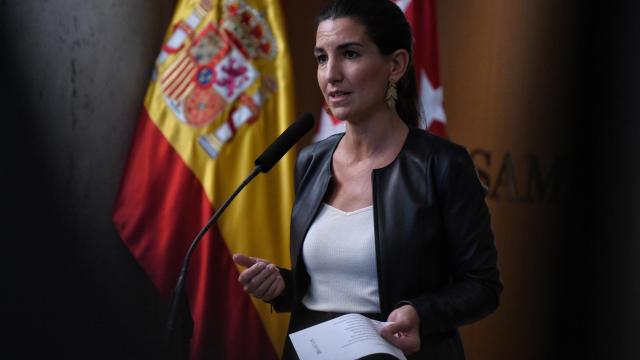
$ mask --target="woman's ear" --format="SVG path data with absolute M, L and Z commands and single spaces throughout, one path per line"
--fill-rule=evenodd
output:
M 409 65 L 409 53 L 404 49 L 398 49 L 392 53 L 389 57 L 391 62 L 391 70 L 389 76 L 389 78 L 397 82 L 406 72 Z

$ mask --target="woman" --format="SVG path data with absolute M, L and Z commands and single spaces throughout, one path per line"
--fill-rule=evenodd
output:
M 280 269 L 264 260 L 236 254 L 233 260 L 246 268 L 238 278 L 247 292 L 272 304 L 276 311 L 291 311 L 290 333 L 343 314 L 355 312 L 392 323 L 382 329 L 381 336 L 415 359 L 464 359 L 464 353 L 456 327 L 482 318 L 496 309 L 502 287 L 497 266 L 497 256 L 487 208 L 484 199 L 485 193 L 468 153 L 461 147 L 416 128 L 419 117 L 414 73 L 412 69 L 412 37 L 410 28 L 401 10 L 389 0 L 336 0 L 319 15 L 315 48 L 318 82 L 330 112 L 346 122 L 346 132 L 312 145 L 301 151 L 296 164 L 296 197 L 292 214 L 291 237 L 292 270 Z M 288 340 L 283 358 L 298 358 Z

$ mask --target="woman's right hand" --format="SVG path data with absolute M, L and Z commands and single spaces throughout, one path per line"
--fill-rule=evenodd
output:
M 233 261 L 237 264 L 246 268 L 238 277 L 239 283 L 243 285 L 244 290 L 255 297 L 267 301 L 271 301 L 283 292 L 285 285 L 284 281 L 277 267 L 265 260 L 257 258 L 249 257 L 243 254 L 238 253 L 233 255 Z

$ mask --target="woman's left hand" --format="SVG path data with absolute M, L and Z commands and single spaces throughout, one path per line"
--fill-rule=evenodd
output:
M 391 323 L 383 327 L 380 331 L 380 335 L 387 341 L 400 349 L 406 354 L 412 354 L 419 351 L 421 346 L 420 337 L 420 319 L 418 314 L 414 307 L 410 305 L 404 305 L 394 310 L 389 316 L 387 321 Z

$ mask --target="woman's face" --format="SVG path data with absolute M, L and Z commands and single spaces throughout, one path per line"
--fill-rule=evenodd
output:
M 365 27 L 356 21 L 348 18 L 339 18 L 322 21 L 318 26 L 316 35 L 315 54 L 318 63 L 317 72 L 318 83 L 325 100 L 331 111 L 337 118 L 349 121 L 360 121 L 381 110 L 388 110 L 385 98 L 391 66 L 390 61 L 380 53 L 377 47 L 367 35 Z

